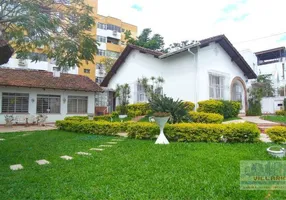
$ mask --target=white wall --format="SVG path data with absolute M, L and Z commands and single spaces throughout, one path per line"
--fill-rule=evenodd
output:
M 47 122 L 54 122 L 57 120 L 61 120 L 65 118 L 67 116 L 72 116 L 74 115 L 79 116 L 80 114 L 67 115 L 67 104 L 68 96 L 88 96 L 88 112 L 86 113 L 94 113 L 95 103 L 95 96 L 94 92 L 87 92 L 73 91 L 53 90 L 49 90 L 30 88 L 20 88 L 4 87 L 0 87 L 0 124 L 5 124 L 5 120 L 4 116 L 7 114 L 3 113 L 2 112 L 2 93 L 29 93 L 29 114 L 32 115 L 36 116 L 37 115 L 36 111 L 37 103 L 37 94 L 52 95 L 60 95 L 61 97 L 61 113 L 59 114 L 47 114 L 48 117 Z M 28 115 L 26 114 L 13 114 L 16 115 Z M 65 104 L 63 101 L 64 97 L 66 100 Z M 34 102 L 32 102 L 32 99 L 34 99 Z M 88 114 L 84 114 L 85 116 Z
M 253 70 L 257 75 L 259 71 L 258 72 L 257 59 L 257 58 L 255 54 L 249 49 L 244 49 L 246 50 L 243 50 L 239 52 L 243 57 L 245 60 Z
M 19 69 L 26 69 L 43 70 L 52 72 L 53 71 L 53 67 L 56 67 L 56 65 L 53 65 L 48 62 L 44 61 L 35 62 L 31 62 L 31 60 L 27 59 L 26 61 L 28 66 L 24 67 L 18 65 L 19 60 L 13 57 L 11 58 L 10 58 L 9 62 L 1 66 L 5 67 Z M 74 74 L 78 74 L 78 68 L 76 67 L 72 68 L 70 68 L 67 73 Z
M 233 79 L 237 76 L 241 78 L 245 81 L 247 79 L 241 69 L 237 66 L 235 62 L 232 62 L 229 56 L 220 45 L 212 42 L 209 46 L 199 49 L 198 60 L 198 82 L 199 84 L 197 93 L 198 97 L 198 101 L 205 100 L 209 100 L 209 73 L 213 73 L 218 74 L 225 76 L 225 91 L 224 95 L 226 101 L 231 99 L 230 86 Z
M 286 98 L 286 97 L 266 97 L 268 98 L 263 98 L 261 102 L 262 108 L 262 113 L 265 114 L 270 114 L 268 113 L 274 114 L 275 112 L 275 111 L 283 109 L 283 107 L 279 106 L 282 104 L 283 105 L 284 98 Z

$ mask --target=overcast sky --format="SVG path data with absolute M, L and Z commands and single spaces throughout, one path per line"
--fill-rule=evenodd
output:
M 164 38 L 167 44 L 184 40 L 198 40 L 213 36 L 220 34 L 225 34 L 235 46 L 238 50 L 249 49 L 253 51 L 258 51 L 286 45 L 286 25 L 285 20 L 286 12 L 286 0 L 99 0 L 99 14 L 112 16 L 121 19 L 126 22 L 137 25 L 140 33 L 145 28 L 151 28 L 153 32 L 161 34 Z M 275 36 L 249 42 L 242 42 L 271 35 L 277 35 Z

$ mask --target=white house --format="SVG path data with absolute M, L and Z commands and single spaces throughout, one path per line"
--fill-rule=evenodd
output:
M 48 116 L 47 122 L 53 122 L 64 119 L 66 116 L 81 115 L 94 114 L 95 106 L 95 94 L 98 92 L 102 92 L 102 89 L 95 83 L 87 77 L 79 75 L 68 74 L 57 72 L 52 73 L 42 70 L 28 70 L 20 69 L 0 68 L 0 124 L 5 124 L 5 115 L 11 114 L 15 117 L 24 116 L 35 116 L 40 114 L 44 114 Z
M 165 82 L 163 86 L 165 95 L 177 98 L 187 101 L 191 101 L 195 103 L 202 100 L 215 99 L 236 100 L 241 101 L 243 106 L 242 111 L 245 111 L 247 104 L 246 80 L 256 78 L 256 74 L 230 42 L 225 35 L 217 36 L 202 40 L 194 44 L 187 46 L 180 50 L 165 54 L 140 47 L 132 45 L 128 45 L 104 80 L 101 85 L 115 90 L 117 84 L 121 84 L 128 83 L 131 87 L 131 103 L 146 101 L 144 93 L 137 80 L 142 77 L 160 76 L 164 78 Z

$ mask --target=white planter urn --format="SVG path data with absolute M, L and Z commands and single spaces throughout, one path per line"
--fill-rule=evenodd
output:
M 156 141 L 155 144 L 169 144 L 169 142 L 164 134 L 163 129 L 164 131 L 164 127 L 167 122 L 169 119 L 169 117 L 154 117 L 154 118 L 156 122 L 159 126 L 160 128 L 160 132 L 159 136 Z
M 279 150 L 271 150 L 271 147 L 269 147 L 268 149 L 267 147 L 267 152 L 274 157 L 282 158 L 285 157 L 285 149 L 281 147 L 281 149 Z
M 128 116 L 126 115 L 119 115 L 119 117 L 121 120 L 122 123 L 124 121 L 122 120 Z

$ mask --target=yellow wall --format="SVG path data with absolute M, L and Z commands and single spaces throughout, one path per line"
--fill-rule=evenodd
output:
M 86 4 L 87 3 L 94 8 L 95 19 L 97 23 L 100 22 L 100 23 L 116 25 L 126 30 L 130 30 L 132 34 L 133 38 L 137 36 L 137 26 L 136 26 L 123 22 L 119 19 L 113 17 L 107 16 L 108 17 L 97 14 L 98 6 L 98 0 L 86 0 Z M 94 81 L 95 81 L 96 77 L 95 77 L 96 63 L 100 63 L 100 61 L 105 57 L 101 56 L 95 56 L 95 64 L 91 63 L 86 64 L 85 60 L 81 63 L 84 64 L 79 68 L 78 72 L 80 75 L 84 75 L 89 77 L 90 78 Z M 109 43 L 107 43 L 106 46 L 106 50 L 117 52 L 121 53 L 124 49 L 126 45 L 117 45 Z M 124 41 L 125 39 L 124 33 L 121 33 L 121 41 Z M 90 74 L 84 73 L 84 69 L 90 69 Z M 96 32 L 97 27 L 95 27 L 92 31 L 96 38 Z

